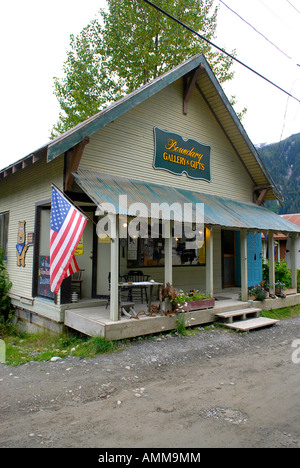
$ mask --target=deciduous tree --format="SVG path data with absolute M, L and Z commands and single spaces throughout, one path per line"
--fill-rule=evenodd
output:
M 71 36 L 70 49 L 63 67 L 64 77 L 54 79 L 55 88 L 54 92 L 61 107 L 58 123 L 53 127 L 52 138 L 96 113 L 109 103 L 155 78 L 194 55 L 203 52 L 220 82 L 232 79 L 233 75 L 231 71 L 232 59 L 219 52 L 213 50 L 209 44 L 141 0 L 107 0 L 108 10 L 100 10 L 99 17 L 85 27 L 77 37 Z M 216 32 L 218 9 L 214 7 L 213 0 L 156 0 L 156 4 L 209 39 L 213 39 Z

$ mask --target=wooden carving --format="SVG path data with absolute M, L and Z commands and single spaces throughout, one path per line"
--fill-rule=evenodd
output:
M 25 267 L 25 257 L 28 247 L 28 245 L 26 245 L 26 232 L 25 228 L 26 222 L 24 221 L 19 221 L 18 226 L 17 242 L 16 246 L 17 266 L 21 266 Z

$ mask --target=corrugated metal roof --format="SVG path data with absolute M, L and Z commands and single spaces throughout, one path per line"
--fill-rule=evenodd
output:
M 97 206 L 104 207 L 105 211 L 120 214 L 126 214 L 130 216 L 136 216 L 140 214 L 135 211 L 136 206 L 129 206 L 133 203 L 143 203 L 150 218 L 151 204 L 159 204 L 166 203 L 173 206 L 174 210 L 170 215 L 167 210 L 158 216 L 163 219 L 182 219 L 182 208 L 188 208 L 188 214 L 196 214 L 196 203 L 204 203 L 204 224 L 209 225 L 216 225 L 228 228 L 240 229 L 244 228 L 261 231 L 300 232 L 300 227 L 293 224 L 265 208 L 252 203 L 248 203 L 222 197 L 166 186 L 105 174 L 94 171 L 80 169 L 73 174 L 78 184 Z M 124 195 L 128 196 L 125 204 Z M 107 206 L 108 203 L 114 206 Z
M 292 223 L 297 224 L 295 225 L 300 226 L 300 213 L 294 213 L 296 214 L 291 214 L 281 215 L 281 217 L 287 220 Z

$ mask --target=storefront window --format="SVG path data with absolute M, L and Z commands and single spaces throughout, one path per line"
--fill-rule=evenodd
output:
M 162 237 L 156 238 L 134 238 L 128 237 L 127 246 L 127 268 L 148 267 L 160 267 L 164 266 L 165 255 L 164 248 L 164 240 Z M 200 248 L 187 248 L 187 239 L 183 237 L 181 238 L 172 238 L 172 265 L 176 266 L 205 265 L 206 261 L 205 254 L 205 239 Z
M 5 251 L 5 260 L 6 258 L 7 252 L 8 232 L 9 213 L 7 212 L 0 214 L 0 244 L 1 248 Z

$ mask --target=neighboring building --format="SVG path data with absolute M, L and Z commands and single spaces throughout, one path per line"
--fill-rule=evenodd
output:
M 275 261 L 279 261 L 286 260 L 288 268 L 291 268 L 291 245 L 292 241 L 291 237 L 286 235 L 282 233 L 274 234 L 274 238 L 275 248 L 274 253 Z M 300 227 L 300 214 L 289 214 L 285 215 L 280 215 L 281 217 L 294 224 Z M 262 250 L 264 258 L 268 258 L 268 236 L 262 233 Z M 296 246 L 297 254 L 297 269 L 300 269 L 300 238 L 298 238 Z
M 278 234 L 274 234 L 274 246 L 275 244 L 274 255 L 275 261 L 278 261 L 285 260 L 286 254 L 286 246 L 288 237 L 285 235 L 280 233 Z M 268 236 L 264 234 L 262 234 L 262 250 L 263 256 L 264 258 L 268 258 Z
M 128 206 L 119 206 L 119 195 L 127 195 L 128 205 L 133 202 L 154 203 L 190 203 L 194 213 L 196 203 L 204 203 L 205 243 L 201 249 L 186 249 L 186 238 L 127 238 L 115 243 L 104 237 L 98 238 L 93 223 L 88 222 L 76 257 L 79 265 L 84 271 L 82 277 L 82 304 L 109 294 L 108 274 L 111 273 L 111 302 L 107 314 L 113 322 L 118 320 L 117 300 L 118 276 L 132 270 L 141 270 L 159 282 L 171 284 L 186 291 L 192 288 L 204 290 L 213 295 L 227 287 L 237 286 L 241 288 L 242 299 L 247 300 L 248 286 L 258 282 L 262 279 L 261 232 L 269 232 L 269 245 L 273 245 L 275 232 L 298 235 L 300 228 L 264 208 L 262 204 L 264 200 L 279 199 L 280 195 L 205 58 L 199 54 L 142 87 L 0 172 L 0 217 L 1 241 L 7 250 L 7 267 L 12 283 L 11 296 L 17 315 L 29 321 L 49 328 L 58 329 L 64 324 L 66 303 L 71 301 L 70 278 L 65 280 L 59 294 L 54 296 L 49 289 L 49 244 L 51 184 L 58 186 L 97 223 L 97 207 L 106 203 L 114 204 L 114 209 L 110 209 L 112 222 L 122 224 L 126 215 L 133 215 Z
M 291 268 L 292 264 L 291 257 L 291 252 L 292 248 L 291 243 L 291 239 L 292 238 L 288 237 L 286 243 L 286 251 L 285 260 L 286 258 L 288 268 Z M 283 218 L 292 223 L 300 227 L 300 215 L 299 213 L 297 214 L 293 214 L 281 215 L 282 217 Z M 297 254 L 297 269 L 299 269 L 300 271 L 300 238 L 298 237 L 296 246 Z

